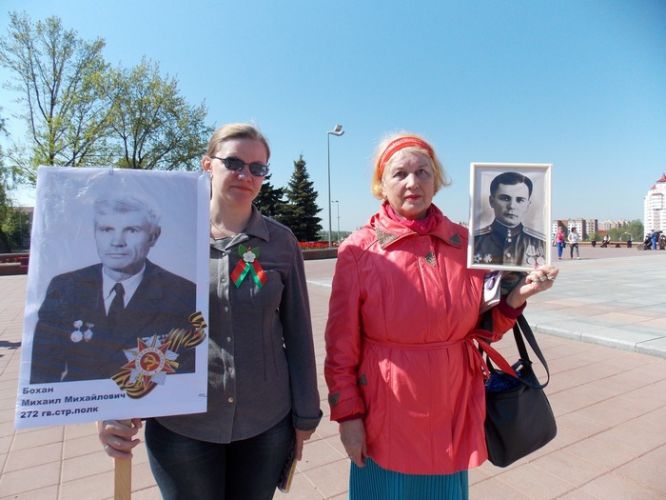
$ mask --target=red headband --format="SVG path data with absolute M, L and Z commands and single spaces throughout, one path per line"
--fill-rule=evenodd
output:
M 410 147 L 417 147 L 425 150 L 434 162 L 434 154 L 431 146 L 426 142 L 418 137 L 412 136 L 402 136 L 390 142 L 386 147 L 379 160 L 379 173 L 381 177 L 385 166 L 394 154 L 403 149 Z

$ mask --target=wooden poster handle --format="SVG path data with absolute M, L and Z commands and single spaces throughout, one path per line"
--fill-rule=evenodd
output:
M 114 500 L 131 500 L 131 481 L 132 459 L 130 458 L 126 459 L 114 458 L 115 465 L 114 472 Z M 121 421 L 127 425 L 131 425 L 131 420 Z

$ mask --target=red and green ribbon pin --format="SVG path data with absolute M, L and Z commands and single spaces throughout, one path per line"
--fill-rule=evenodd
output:
M 267 278 L 266 274 L 258 260 L 260 248 L 245 247 L 244 245 L 239 245 L 238 251 L 241 258 L 235 267 L 231 274 L 231 278 L 236 287 L 240 287 L 243 281 L 248 274 L 251 275 L 254 282 L 260 288 L 267 282 Z

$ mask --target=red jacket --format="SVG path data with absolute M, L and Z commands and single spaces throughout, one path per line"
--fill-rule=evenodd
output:
M 332 421 L 363 414 L 369 456 L 385 469 L 414 474 L 448 474 L 479 465 L 487 459 L 484 435 L 485 402 L 481 359 L 470 336 L 478 323 L 483 297 L 484 271 L 468 269 L 466 265 L 467 230 L 446 218 L 436 209 L 437 224 L 427 235 L 418 234 L 389 218 L 383 206 L 368 224 L 353 234 L 340 246 L 330 301 L 326 337 L 327 352 L 325 367 Z M 513 325 L 516 310 L 503 305 L 492 309 L 495 340 Z

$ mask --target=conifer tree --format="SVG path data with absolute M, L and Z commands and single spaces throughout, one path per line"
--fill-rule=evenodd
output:
M 265 177 L 265 178 L 260 190 L 259 194 L 254 201 L 255 206 L 260 210 L 263 215 L 270 217 L 280 222 L 283 222 L 282 218 L 284 213 L 287 202 L 283 200 L 285 193 L 285 188 L 275 188 L 270 181 L 271 173 Z
M 321 211 L 316 202 L 317 193 L 306 169 L 306 163 L 301 154 L 299 159 L 294 162 L 294 171 L 289 182 L 286 192 L 288 203 L 285 209 L 281 222 L 290 228 L 296 236 L 299 241 L 317 241 L 322 228 L 320 224 L 321 219 L 315 215 Z

